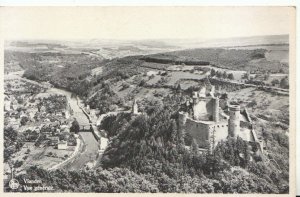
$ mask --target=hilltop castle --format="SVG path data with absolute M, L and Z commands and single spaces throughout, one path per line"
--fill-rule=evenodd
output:
M 225 140 L 228 136 L 235 138 L 239 136 L 244 140 L 253 144 L 258 144 L 261 152 L 262 152 L 262 143 L 258 139 L 255 131 L 252 126 L 252 122 L 246 109 L 241 109 L 240 105 L 229 105 L 227 98 L 220 98 L 215 95 L 215 90 L 214 85 L 208 88 L 204 86 L 198 91 L 193 92 L 192 98 L 188 99 L 183 105 L 183 111 L 179 112 L 179 129 L 183 130 L 189 134 L 198 144 L 200 148 L 207 149 L 211 152 L 220 140 Z

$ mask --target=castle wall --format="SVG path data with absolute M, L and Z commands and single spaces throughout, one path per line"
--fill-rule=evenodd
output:
M 222 140 L 226 139 L 228 135 L 228 125 L 227 121 L 225 122 L 217 122 L 219 123 L 214 122 L 204 123 L 206 122 L 197 121 L 187 118 L 185 124 L 185 131 L 189 133 L 196 141 L 198 144 L 200 148 L 207 148 L 208 142 L 212 142 L 212 136 L 214 131 L 215 142 L 215 145 Z
M 213 132 L 215 128 L 215 145 L 222 140 L 225 140 L 227 138 L 228 134 L 228 122 L 226 121 L 227 122 L 222 122 L 216 123 L 210 126 L 211 128 L 212 133 Z
M 198 144 L 200 148 L 207 148 L 207 146 L 209 143 L 209 125 L 198 122 L 191 119 L 187 119 L 186 122 L 185 127 L 185 131 L 189 133 L 196 141 Z

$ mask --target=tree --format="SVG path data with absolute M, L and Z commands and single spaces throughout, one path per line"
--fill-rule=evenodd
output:
M 279 80 L 277 79 L 275 79 L 271 81 L 271 84 L 274 86 L 278 85 L 279 84 L 280 84 Z
M 270 75 L 269 73 L 265 73 L 267 74 L 263 74 L 265 75 L 263 76 L 265 81 L 267 81 L 269 79 Z
M 14 164 L 14 168 L 18 168 L 22 166 L 24 162 L 19 160 L 17 160 Z
M 211 77 L 215 76 L 216 75 L 216 71 L 213 69 L 211 69 L 211 74 L 210 72 Z
M 247 72 L 243 74 L 242 79 L 244 79 L 249 80 L 250 76 L 248 72 Z
M 124 90 L 130 87 L 130 84 L 128 82 L 124 81 L 122 84 L 122 90 Z
M 280 67 L 279 73 L 285 73 L 285 71 L 281 68 Z
M 266 143 L 271 139 L 271 136 L 269 132 L 267 131 L 262 127 L 262 135 Z
M 42 143 L 43 142 L 47 139 L 47 135 L 45 134 L 41 134 L 38 138 L 35 143 L 35 146 L 39 147 Z
M 27 121 L 28 123 L 29 118 L 27 116 L 23 116 L 21 119 L 20 123 L 22 126 L 26 125 Z
M 30 149 L 27 149 L 26 153 L 24 154 L 29 154 L 31 152 Z
M 70 132 L 74 132 L 74 133 L 78 134 L 80 130 L 80 127 L 78 122 L 76 119 L 72 122 L 72 126 L 70 128 Z
M 228 79 L 233 80 L 234 78 L 233 72 L 232 74 L 231 72 L 228 76 Z
M 62 141 L 67 141 L 69 137 L 69 133 L 67 132 L 62 132 L 64 133 L 60 133 L 59 136 L 59 140 Z
M 195 139 L 193 139 L 192 142 L 191 146 L 191 150 L 192 154 L 196 155 L 195 156 L 199 154 L 199 147 Z
M 142 79 L 139 84 L 139 86 L 144 86 L 146 83 L 147 82 L 143 79 Z
M 15 130 L 11 127 L 6 127 L 8 128 L 4 128 L 4 160 L 5 162 L 9 160 L 11 155 L 16 152 L 19 151 L 24 144 L 24 139 L 23 134 L 22 134 Z
M 182 90 L 180 83 L 179 82 L 176 88 L 176 91 L 179 92 Z
M 286 89 L 290 88 L 289 87 L 289 82 L 287 77 L 286 77 L 282 79 L 281 79 L 280 83 L 280 87 Z
M 224 71 L 222 75 L 222 76 L 225 80 L 227 77 L 227 73 Z
M 218 71 L 217 70 L 216 75 L 219 79 L 220 78 L 222 77 L 222 73 Z

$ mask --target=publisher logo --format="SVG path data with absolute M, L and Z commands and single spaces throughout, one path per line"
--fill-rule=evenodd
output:
M 15 179 L 11 179 L 9 183 L 9 186 L 10 188 L 16 190 L 14 189 L 18 189 L 19 185 L 20 185 L 18 181 Z

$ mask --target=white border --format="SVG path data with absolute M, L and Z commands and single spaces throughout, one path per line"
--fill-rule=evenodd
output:
M 128 0 L 124 1 L 120 0 L 70 0 L 60 0 L 62 1 L 54 0 L 31 0 L 27 1 L 23 0 L 0 0 L 0 6 L 97 6 L 149 6 L 213 6 L 294 6 L 299 9 L 300 1 L 294 0 L 254 0 L 250 1 L 238 0 L 173 0 Z M 296 161 L 297 159 L 296 166 L 299 166 L 297 169 L 297 195 L 300 195 L 300 146 L 296 144 Z M 296 101 L 300 96 L 300 79 L 296 77 Z M 296 120 L 296 142 L 300 141 L 300 122 Z M 296 35 L 300 34 L 299 33 L 299 27 L 300 23 L 298 10 L 297 12 L 296 23 Z M 299 69 L 297 69 L 297 64 L 299 57 L 298 49 L 296 52 L 296 75 L 298 76 L 300 73 Z M 296 113 L 298 114 L 300 111 L 300 107 L 296 103 Z M 296 37 L 296 50 L 299 45 L 299 41 Z

